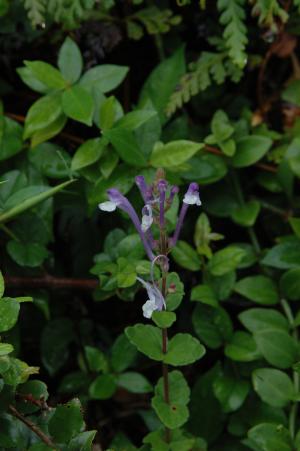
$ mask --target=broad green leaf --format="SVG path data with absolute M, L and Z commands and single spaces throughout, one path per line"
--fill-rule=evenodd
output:
M 232 337 L 232 339 L 226 344 L 224 353 L 228 357 L 233 361 L 244 362 L 250 362 L 258 359 L 261 357 L 261 353 L 258 350 L 255 342 L 253 338 L 249 333 L 241 331 L 236 331 Z
M 111 364 L 113 369 L 117 372 L 121 372 L 125 370 L 129 367 L 132 366 L 138 354 L 135 346 L 132 345 L 125 334 L 121 334 L 116 340 L 113 345 L 111 349 Z
M 217 142 L 220 142 L 226 140 L 233 134 L 234 130 L 234 129 L 230 124 L 227 114 L 223 111 L 222 110 L 218 110 L 214 115 L 212 120 L 211 125 L 212 132 Z
M 66 404 L 57 406 L 53 415 L 50 419 L 48 424 L 49 432 L 55 441 L 59 443 L 67 443 L 83 429 L 84 423 L 82 416 L 81 410 L 82 408 L 79 399 L 74 399 Z
M 184 171 L 180 172 L 181 176 L 185 179 L 191 181 L 196 181 L 202 185 L 214 183 L 219 180 L 223 178 L 226 174 L 228 170 L 226 163 L 221 156 L 203 152 L 205 153 L 200 153 L 191 158 L 188 162 L 184 164 L 188 167 Z M 219 196 L 221 194 L 218 192 Z
M 6 244 L 7 251 L 11 258 L 21 266 L 36 267 L 40 266 L 43 262 L 48 256 L 48 251 L 43 244 L 35 243 L 23 243 L 15 240 L 11 240 Z
M 300 301 L 300 268 L 295 268 L 289 270 L 282 275 L 280 279 L 280 289 L 284 297 L 294 301 Z
M 206 305 L 198 304 L 195 309 L 192 316 L 193 327 L 198 337 L 211 349 L 217 349 L 226 341 L 230 340 L 233 332 L 233 328 L 232 323 L 228 314 L 223 308 L 219 307 L 218 308 L 212 307 Z
M 62 104 L 63 112 L 70 118 L 76 121 L 78 121 L 90 126 L 92 125 L 92 121 L 94 109 L 94 103 L 93 98 L 89 92 L 80 85 L 76 85 L 71 87 L 64 91 L 62 98 Z
M 235 284 L 234 290 L 241 295 L 254 302 L 264 305 L 272 305 L 278 303 L 279 297 L 277 289 L 275 284 L 271 278 L 261 275 L 256 276 L 250 276 L 240 280 Z
M 104 131 L 103 136 L 109 140 L 122 160 L 129 164 L 133 166 L 145 166 L 147 163 L 146 159 L 138 145 L 137 141 L 132 131 L 125 128 L 117 127 Z
M 99 115 L 99 123 L 100 127 L 103 131 L 106 130 L 110 129 L 114 124 L 116 117 L 117 113 L 116 108 L 117 105 L 115 96 L 110 96 L 109 98 L 105 99 L 103 103 L 101 105 Z
M 231 373 L 221 372 L 216 378 L 213 385 L 214 392 L 216 397 L 219 401 L 222 407 L 223 411 L 227 413 L 235 411 L 241 407 L 245 400 L 248 394 L 250 389 L 250 385 L 248 381 L 240 378 Z
M 63 77 L 59 71 L 51 65 L 45 62 L 41 61 L 24 61 L 25 66 L 28 68 L 36 79 L 43 84 L 52 89 L 62 89 L 66 88 L 67 84 L 66 80 Z
M 29 160 L 38 171 L 43 175 L 47 177 L 56 179 L 67 178 L 70 172 L 69 169 L 71 165 L 71 157 L 68 152 L 67 152 L 57 145 L 49 142 L 48 142 L 37 145 L 34 149 L 29 149 L 28 156 Z
M 78 170 L 88 166 L 94 163 L 99 160 L 107 144 L 106 138 L 93 138 L 95 139 L 90 139 L 86 141 L 78 148 L 73 157 L 71 167 L 72 171 Z
M 15 121 L 7 117 L 3 117 L 3 132 L 2 136 L 0 140 L 0 161 L 3 161 L 15 155 L 21 151 L 23 147 L 23 139 L 22 141 L 23 128 Z
M 162 328 L 166 328 L 171 327 L 171 326 L 176 320 L 176 314 L 172 312 L 166 311 L 154 311 L 151 318 L 158 327 Z
M 89 346 L 85 346 L 84 349 L 89 370 L 93 372 L 99 372 L 106 371 L 108 367 L 108 364 L 107 359 L 103 352 L 99 349 L 95 347 Z
M 242 324 L 252 333 L 261 331 L 265 329 L 278 329 L 288 331 L 289 327 L 287 319 L 279 312 L 273 309 L 254 308 L 246 310 L 239 314 L 238 317 Z
M 72 439 L 68 445 L 68 451 L 91 451 L 92 447 L 92 443 L 97 432 L 96 430 L 93 430 L 89 431 L 81 432 Z
M 158 113 L 154 110 L 141 109 L 139 110 L 131 111 L 121 118 L 116 122 L 115 127 L 119 127 L 124 128 L 131 130 L 135 130 L 154 117 Z
M 40 131 L 51 124 L 60 117 L 62 113 L 61 98 L 61 93 L 53 93 L 40 98 L 30 107 L 27 113 L 25 121 L 24 135 L 24 139 L 28 138 Z
M 74 180 L 70 180 L 40 193 L 27 199 L 21 204 L 1 213 L 0 216 L 0 223 L 6 222 L 12 219 L 20 214 L 52 196 L 74 182 Z
M 158 416 L 165 426 L 171 429 L 176 429 L 185 423 L 188 418 L 188 411 L 187 406 L 190 396 L 190 389 L 181 372 L 177 371 L 172 371 L 169 375 L 169 392 L 170 404 L 167 404 L 164 399 L 164 391 L 163 378 L 160 378 L 155 388 L 155 395 L 152 399 L 152 405 Z
M 238 224 L 245 227 L 250 227 L 254 225 L 259 214 L 260 210 L 260 203 L 257 201 L 252 200 L 242 206 L 237 207 L 232 213 L 231 216 L 232 220 Z
M 210 273 L 204 274 L 204 282 L 210 286 L 211 286 L 216 295 L 217 298 L 220 302 L 229 298 L 233 290 L 236 280 L 236 271 L 231 271 L 221 276 L 214 276 Z
M 120 257 L 117 261 L 118 265 L 117 274 L 117 279 L 118 287 L 121 288 L 127 288 L 132 286 L 135 284 L 137 275 L 136 273 L 135 266 L 131 263 L 125 258 L 124 257 Z
M 299 357 L 299 352 L 297 343 L 285 330 L 279 329 L 270 329 L 257 330 L 254 334 L 254 338 L 258 349 L 267 361 L 267 362 L 276 367 L 284 369 L 289 368 L 293 365 Z
M 262 264 L 273 267 L 281 269 L 288 269 L 293 268 L 300 267 L 300 240 L 297 239 L 291 242 L 283 242 L 275 246 L 269 250 L 265 256 L 261 261 Z
M 32 374 L 37 374 L 39 371 L 39 367 L 33 367 L 29 366 L 24 362 L 18 359 L 10 357 L 9 362 L 9 366 L 7 370 L 2 372 L 2 374 L 5 384 L 11 385 L 16 387 L 17 385 L 25 383 Z
M 91 92 L 94 89 L 103 93 L 109 92 L 117 87 L 124 79 L 128 71 L 128 67 L 115 65 L 104 64 L 102 65 L 96 66 L 88 70 L 81 78 L 80 83 L 83 87 Z
M 46 93 L 47 93 L 52 89 L 47 86 L 42 81 L 38 79 L 32 70 L 28 67 L 24 66 L 24 67 L 17 68 L 16 71 L 24 83 L 28 86 L 34 91 L 45 94 Z
M 233 245 L 231 245 L 216 252 L 210 260 L 208 264 L 208 269 L 212 275 L 217 276 L 221 276 L 237 268 L 245 254 L 245 252 L 243 249 Z
M 73 84 L 78 80 L 82 72 L 83 62 L 80 50 L 76 43 L 69 37 L 66 37 L 64 42 L 60 49 L 58 57 L 58 66 L 65 80 L 66 80 Z
M 191 245 L 184 241 L 179 240 L 176 245 L 172 250 L 171 254 L 176 263 L 182 267 L 191 271 L 196 271 L 200 270 L 201 266 L 200 258 L 197 253 Z
M 258 451 L 291 451 L 294 449 L 291 437 L 289 431 L 282 425 L 273 424 L 267 423 L 262 423 L 255 426 L 248 431 L 248 437 L 252 445 L 251 448 Z
M 116 380 L 113 374 L 104 374 L 99 376 L 98 376 L 90 386 L 89 389 L 89 394 L 92 399 L 108 399 L 113 396 L 115 392 L 117 387 L 116 384 Z
M 163 361 L 166 363 L 176 366 L 187 365 L 192 363 L 198 360 L 203 357 L 206 351 L 203 345 L 195 338 L 189 334 L 185 333 L 178 333 L 169 341 L 167 354 L 164 356 Z
M 211 306 L 216 307 L 218 306 L 218 301 L 216 297 L 215 293 L 209 285 L 202 284 L 194 287 L 193 288 L 191 292 L 191 300 L 194 301 L 198 301 Z
M 179 82 L 180 78 L 186 72 L 185 63 L 184 50 L 181 46 L 172 56 L 166 59 L 157 66 L 153 70 L 145 82 L 140 94 L 140 99 L 139 103 L 142 104 L 146 99 L 150 99 L 153 105 L 158 112 L 162 123 L 164 123 L 167 119 L 165 114 L 165 110 L 171 96 Z
M 151 165 L 157 168 L 163 167 L 167 168 L 180 165 L 188 160 L 205 146 L 201 143 L 197 143 L 192 141 L 184 140 L 178 140 L 169 142 L 167 144 L 159 143 L 156 144 L 153 150 L 150 160 Z
M 3 298 L 1 299 L 0 300 L 0 332 L 5 332 L 9 330 L 16 324 L 18 317 L 20 309 L 20 304 L 15 300 L 11 298 Z
M 135 345 L 139 351 L 143 353 L 153 360 L 163 360 L 164 356 L 162 350 L 162 334 L 161 329 L 154 326 L 141 324 L 137 324 L 134 326 L 126 327 L 125 331 L 126 335 L 131 343 Z
M 4 293 L 5 287 L 3 275 L 1 271 L 0 272 L 0 297 L 1 299 Z
M 272 143 L 272 139 L 262 136 L 256 135 L 252 135 L 243 137 L 237 140 L 236 145 L 236 154 L 232 157 L 231 162 L 234 167 L 244 167 L 252 165 L 262 158 L 268 151 L 271 147 Z
M 64 127 L 67 121 L 67 117 L 62 113 L 52 122 L 48 125 L 37 131 L 31 136 L 31 147 L 33 148 L 38 145 L 46 141 L 60 133 Z
M 0 355 L 1 357 L 7 355 L 12 352 L 13 352 L 14 348 L 11 344 L 7 343 L 2 343 L 1 341 L 0 346 Z M 1 307 L 0 305 L 0 309 L 1 311 Z
M 152 386 L 149 382 L 142 374 L 135 372 L 124 372 L 117 377 L 117 385 L 133 393 L 147 393 L 152 391 Z
M 295 389 L 291 380 L 287 374 L 281 371 L 276 369 L 266 368 L 262 368 L 254 371 L 252 377 L 253 385 L 254 389 L 262 400 L 268 404 L 275 407 L 284 407 L 291 401 L 295 399 L 296 395 Z
M 42 333 L 41 342 L 41 350 L 42 362 L 49 373 L 53 376 L 59 369 L 63 367 L 67 360 L 69 355 L 68 351 L 69 345 L 74 341 L 74 335 L 73 324 L 69 318 L 58 318 L 48 322 Z

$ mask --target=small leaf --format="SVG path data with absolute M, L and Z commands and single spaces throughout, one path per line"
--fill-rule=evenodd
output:
M 169 341 L 167 354 L 163 358 L 164 362 L 176 366 L 187 365 L 192 363 L 198 360 L 204 356 L 206 351 L 204 347 L 197 339 L 186 333 L 178 333 Z
M 145 166 L 147 163 L 147 161 L 141 150 L 133 133 L 133 132 L 125 128 L 117 127 L 104 131 L 103 135 L 110 141 L 117 152 L 121 159 L 133 166 Z
M 26 139 L 48 126 L 58 119 L 62 115 L 61 97 L 61 93 L 54 93 L 43 97 L 34 102 L 28 111 L 26 117 L 25 122 L 24 135 L 24 139 Z
M 72 439 L 68 445 L 68 451 L 90 451 L 92 448 L 92 443 L 97 432 L 96 430 L 93 430 L 89 431 L 81 432 Z
M 62 98 L 62 107 L 65 114 L 70 118 L 83 123 L 89 126 L 92 126 L 92 121 L 94 109 L 94 103 L 93 98 L 89 92 L 80 85 L 76 85 L 64 91 Z
M 289 327 L 287 319 L 279 312 L 276 310 L 271 309 L 255 308 L 244 311 L 238 315 L 239 319 L 246 328 L 252 333 L 261 331 L 265 329 L 278 329 L 288 331 Z
M 172 312 L 166 311 L 154 311 L 151 318 L 158 327 L 163 328 L 169 328 L 176 320 L 176 314 Z
M 217 398 L 222 406 L 223 411 L 226 413 L 235 411 L 241 407 L 245 400 L 248 394 L 250 389 L 250 385 L 248 381 L 241 379 L 234 375 L 229 373 L 223 373 L 218 375 L 214 381 L 213 387 L 216 398 Z
M 108 367 L 108 364 L 107 359 L 103 352 L 99 349 L 95 347 L 89 346 L 85 346 L 84 348 L 87 362 L 90 371 L 95 371 L 97 372 L 106 371 Z
M 11 344 L 1 342 L 0 345 L 0 355 L 1 357 L 7 355 L 12 352 L 13 352 L 14 348 Z M 1 311 L 1 307 L 0 309 Z
M 22 243 L 18 241 L 12 240 L 7 243 L 7 249 L 9 256 L 21 266 L 36 267 L 40 266 L 43 262 L 48 256 L 48 252 L 44 245 L 37 243 Z
M 117 379 L 117 385 L 127 390 L 132 393 L 147 393 L 152 391 L 152 386 L 149 382 L 142 374 L 134 372 L 127 372 L 120 374 Z
M 193 312 L 192 319 L 194 329 L 197 335 L 209 348 L 216 349 L 223 345 L 225 341 L 230 340 L 233 332 L 233 326 L 230 318 L 226 310 L 220 307 L 212 307 L 202 304 L 198 304 Z
M 262 368 L 254 371 L 252 377 L 254 389 L 258 394 L 263 401 L 272 406 L 277 407 L 285 407 L 290 401 L 294 400 L 296 395 L 294 387 L 292 382 L 288 375 L 280 370 L 268 368 Z
M 58 70 L 51 65 L 45 62 L 41 61 L 24 61 L 25 66 L 27 67 L 36 78 L 41 83 L 52 89 L 64 89 L 67 85 L 66 81 Z
M 114 375 L 110 374 L 105 374 L 98 376 L 90 386 L 89 389 L 89 394 L 92 399 L 108 399 L 112 397 L 115 392 L 117 387 L 116 385 L 116 381 Z
M 80 400 L 75 399 L 64 405 L 57 406 L 53 415 L 50 419 L 48 425 L 50 433 L 54 440 L 59 443 L 68 443 L 74 436 L 80 432 L 84 425 L 84 422 L 82 417 Z
M 78 80 L 80 76 L 82 71 L 83 63 L 82 56 L 79 48 L 75 42 L 69 37 L 66 38 L 64 42 L 60 49 L 58 57 L 58 66 L 64 78 L 73 84 Z
M 260 203 L 257 201 L 253 200 L 245 204 L 234 209 L 231 215 L 232 220 L 238 224 L 245 227 L 250 227 L 254 225 L 259 214 L 260 210 Z
M 90 139 L 84 142 L 77 150 L 74 155 L 72 159 L 71 170 L 74 171 L 81 169 L 90 165 L 94 163 L 99 160 L 107 144 L 106 138 L 93 138 L 95 139 Z
M 191 245 L 184 241 L 179 240 L 176 245 L 172 250 L 171 254 L 177 264 L 188 270 L 192 271 L 196 271 L 200 270 L 201 266 L 200 259 L 196 252 Z
M 249 440 L 251 441 L 251 449 L 257 450 L 272 451 L 278 451 L 280 448 L 280 451 L 291 451 L 294 449 L 290 433 L 282 424 L 260 423 L 249 430 L 248 433 Z
M 300 240 L 298 239 L 291 242 L 290 241 L 279 243 L 281 244 L 276 245 L 269 250 L 265 256 L 261 261 L 262 264 L 273 267 L 281 269 L 286 269 L 295 268 L 300 266 Z
M 155 168 L 163 167 L 167 168 L 171 166 L 177 166 L 187 161 L 201 149 L 204 147 L 204 144 L 191 141 L 183 140 L 179 140 L 175 141 L 171 141 L 166 144 L 160 144 L 155 146 L 151 156 L 150 162 Z
M 212 275 L 217 276 L 221 276 L 237 268 L 239 264 L 245 255 L 245 251 L 242 248 L 232 245 L 221 250 L 216 252 L 211 259 L 208 264 L 208 268 Z
M 107 64 L 96 66 L 88 70 L 81 78 L 80 83 L 84 88 L 89 90 L 90 92 L 94 89 L 103 93 L 109 92 L 117 87 L 124 79 L 128 71 L 128 67 L 124 66 L 111 65 Z
M 282 275 L 280 279 L 280 288 L 283 295 L 285 297 L 291 300 L 296 301 L 300 301 L 300 268 L 295 268 L 289 270 Z
M 262 136 L 256 135 L 252 135 L 243 137 L 237 140 L 236 144 L 237 146 L 235 155 L 231 158 L 232 165 L 235 167 L 244 167 L 252 165 L 262 158 L 268 151 L 271 147 L 272 143 L 272 139 Z
M 193 288 L 191 292 L 191 300 L 194 301 L 198 301 L 211 306 L 216 307 L 218 306 L 218 301 L 214 292 L 210 286 L 208 285 L 201 284 L 194 287 Z
M 267 362 L 276 367 L 284 369 L 290 368 L 296 361 L 299 357 L 299 353 L 297 343 L 286 331 L 279 329 L 272 329 L 268 328 L 270 329 L 259 330 L 254 333 L 254 339 L 257 345 L 258 349 L 267 361 Z
M 135 360 L 138 353 L 137 352 L 136 347 L 132 345 L 125 334 L 121 334 L 116 340 L 113 345 L 111 349 L 111 364 L 115 372 L 121 372 L 125 370 L 132 365 Z
M 255 342 L 253 338 L 249 333 L 241 331 L 236 331 L 232 337 L 231 341 L 226 344 L 225 351 L 225 355 L 234 361 L 243 362 L 251 362 L 260 358 L 262 354 L 258 350 Z
M 146 355 L 150 358 L 154 360 L 163 360 L 164 356 L 162 350 L 162 333 L 160 329 L 154 326 L 139 324 L 134 325 L 136 326 L 127 327 L 125 330 L 126 335 L 132 344 L 136 346 L 138 350 Z
M 3 298 L 1 299 L 0 300 L 0 332 L 5 332 L 9 330 L 16 324 L 18 317 L 20 308 L 20 304 L 18 302 L 11 298 Z
M 279 297 L 276 286 L 272 279 L 266 276 L 259 275 L 257 276 L 250 276 L 240 280 L 235 284 L 234 290 L 241 295 L 254 302 L 264 305 L 272 305 L 278 303 Z

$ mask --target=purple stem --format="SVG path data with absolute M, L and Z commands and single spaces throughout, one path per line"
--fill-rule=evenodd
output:
M 140 175 L 137 175 L 135 179 L 136 185 L 137 185 L 139 189 L 145 204 L 147 204 L 148 194 L 148 189 L 144 176 Z
M 176 244 L 181 230 L 185 216 L 187 212 L 189 205 L 190 204 L 183 203 L 181 209 L 174 234 L 170 241 L 171 246 L 175 246 Z

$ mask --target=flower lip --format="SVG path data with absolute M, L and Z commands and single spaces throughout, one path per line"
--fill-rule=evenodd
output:
M 188 190 L 185 195 L 183 201 L 183 203 L 190 205 L 194 205 L 195 204 L 199 206 L 201 205 L 201 201 L 199 195 L 199 187 L 197 183 L 194 182 L 190 184 Z
M 142 213 L 143 214 L 142 218 L 142 222 L 141 227 L 144 233 L 145 232 L 152 226 L 153 220 L 152 209 L 150 205 L 146 204 L 143 208 Z

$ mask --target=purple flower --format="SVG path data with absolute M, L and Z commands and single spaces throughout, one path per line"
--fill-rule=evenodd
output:
M 99 204 L 100 210 L 110 212 L 116 210 L 116 208 L 119 208 L 127 213 L 131 219 L 136 229 L 140 236 L 142 242 L 144 246 L 146 252 L 151 262 L 154 259 L 154 255 L 152 251 L 151 247 L 143 231 L 137 214 L 133 207 L 126 197 L 121 194 L 116 188 L 112 188 L 107 191 L 109 201 L 104 202 Z
M 142 223 L 141 227 L 143 231 L 144 232 L 148 231 L 148 230 L 151 226 L 153 222 L 152 208 L 150 205 L 146 204 L 143 208 L 142 213 L 143 214 L 142 219 Z
M 174 235 L 170 241 L 171 246 L 175 246 L 179 236 L 188 207 L 191 205 L 195 205 L 199 206 L 201 205 L 201 201 L 199 195 L 199 187 L 197 183 L 194 182 L 190 184 L 188 189 L 184 197 L 183 202 L 178 221 L 176 227 Z
M 143 306 L 142 308 L 143 310 L 143 316 L 148 319 L 151 318 L 153 312 L 157 310 L 157 311 L 161 311 L 165 306 L 165 302 L 164 298 L 162 294 L 154 282 L 152 283 L 145 282 L 142 278 L 138 277 L 137 278 L 137 279 L 144 287 L 147 291 L 148 296 L 149 298 Z

